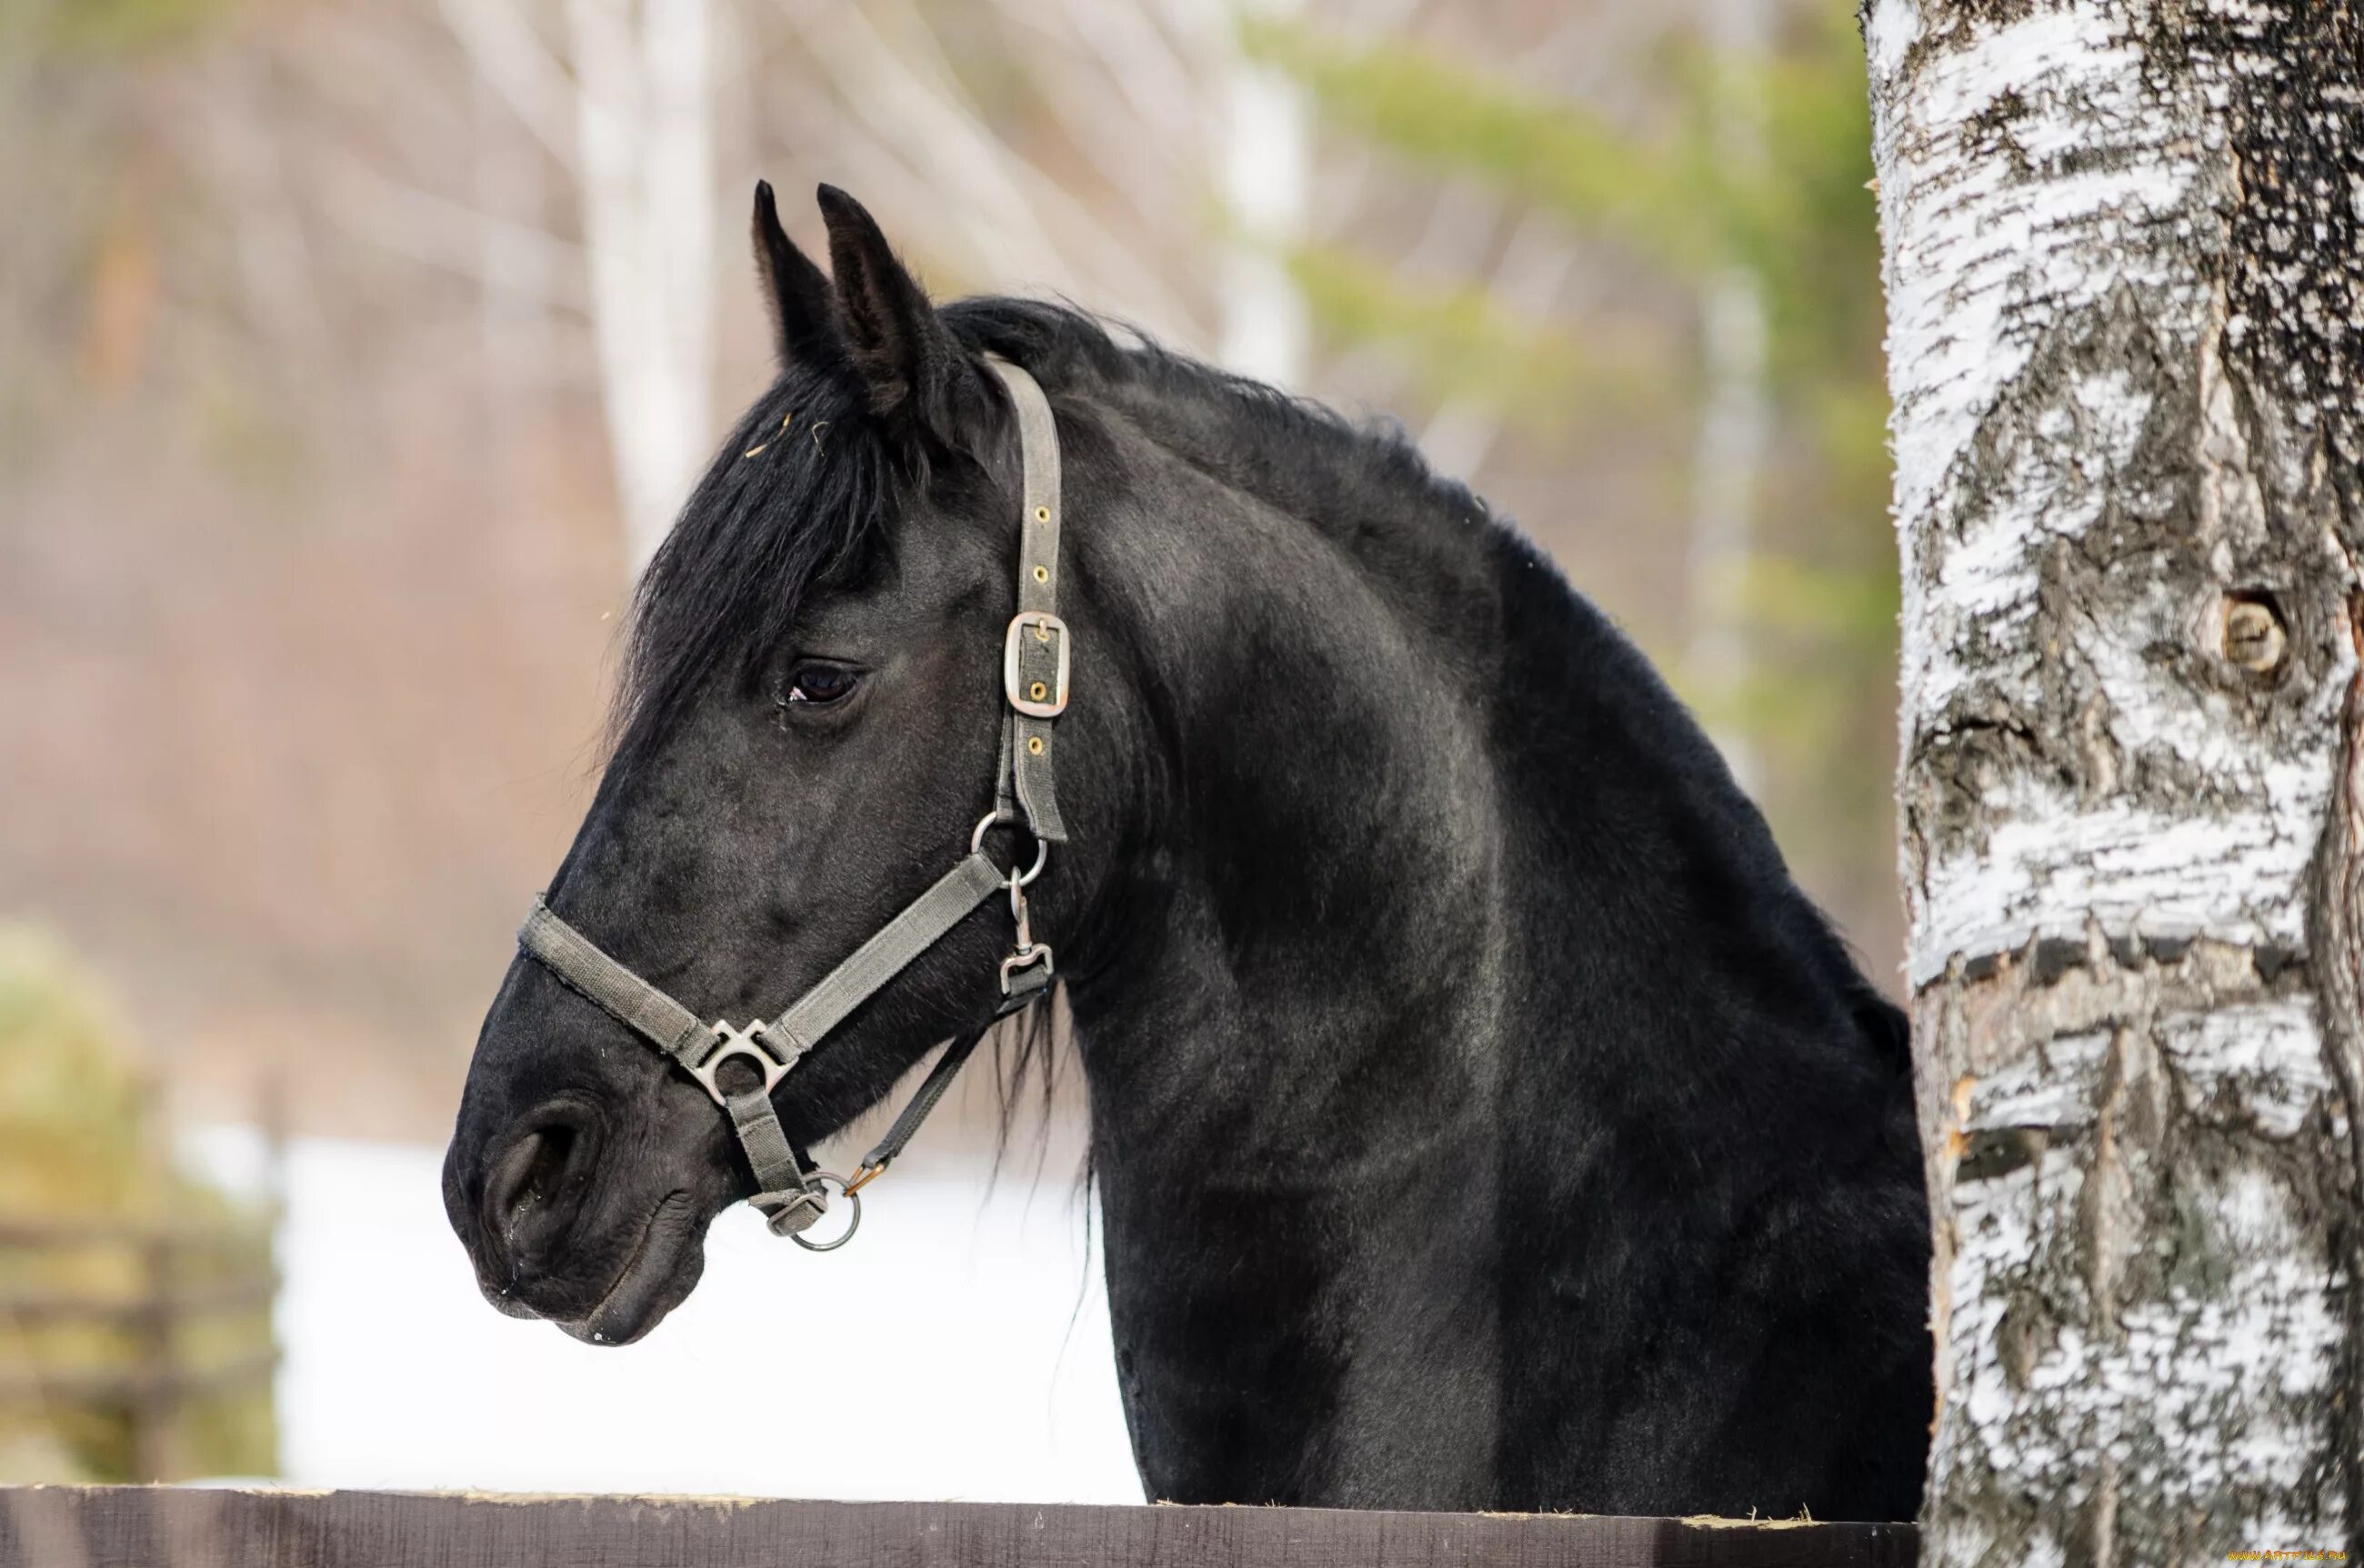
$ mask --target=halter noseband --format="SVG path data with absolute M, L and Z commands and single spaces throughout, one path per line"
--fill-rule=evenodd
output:
M 1046 395 L 1026 370 L 990 355 L 986 361 L 1009 392 L 1019 419 L 1023 493 L 1017 609 L 1006 630 L 1001 662 L 1005 700 L 994 807 L 976 826 L 966 856 L 775 1018 L 738 1028 L 725 1021 L 708 1022 L 599 949 L 538 899 L 518 935 L 522 950 L 683 1068 L 729 1116 L 758 1184 L 751 1202 L 766 1215 L 771 1229 L 813 1251 L 830 1251 L 850 1240 L 860 1220 L 860 1190 L 901 1152 L 986 1031 L 975 1030 L 954 1040 L 907 1107 L 848 1179 L 808 1168 L 786 1139 L 771 1099 L 771 1091 L 837 1025 L 996 893 L 1007 889 L 1015 928 L 1014 950 L 999 965 L 999 1018 L 1048 993 L 1054 977 L 1053 951 L 1031 937 L 1024 888 L 1043 871 L 1051 844 L 1068 837 L 1055 798 L 1052 727 L 1068 702 L 1071 653 L 1068 629 L 1057 615 L 1060 451 Z M 994 826 L 1023 822 L 1038 847 L 1031 867 L 1004 873 L 983 850 L 984 838 Z M 830 1243 L 810 1243 L 802 1234 L 827 1208 L 825 1184 L 834 1184 L 853 1205 L 848 1229 Z M 759 1083 L 726 1091 L 719 1070 L 734 1059 L 753 1067 Z

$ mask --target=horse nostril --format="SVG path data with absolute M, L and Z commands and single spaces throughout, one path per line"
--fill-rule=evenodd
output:
M 586 1140 L 576 1125 L 561 1119 L 536 1126 L 512 1142 L 495 1165 L 485 1191 L 486 1227 L 514 1264 L 564 1229 L 581 1202 L 585 1186 Z

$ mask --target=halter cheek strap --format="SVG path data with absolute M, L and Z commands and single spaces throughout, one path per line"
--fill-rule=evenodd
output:
M 1023 477 L 1017 612 L 1006 628 L 1001 654 L 1004 702 L 994 808 L 976 826 L 966 856 L 776 1018 L 738 1028 L 721 1020 L 708 1023 L 604 951 L 537 898 L 518 936 L 522 950 L 686 1071 L 728 1115 L 758 1185 L 751 1202 L 766 1215 L 771 1229 L 815 1251 L 830 1251 L 850 1238 L 860 1216 L 859 1190 L 892 1162 L 944 1093 L 986 1030 L 970 1031 L 952 1043 L 913 1099 L 849 1180 L 808 1169 L 786 1140 L 771 1093 L 804 1056 L 852 1013 L 998 892 L 1007 891 L 1015 929 L 1013 951 L 1000 964 L 1001 1017 L 1047 994 L 1054 975 L 1052 949 L 1032 940 L 1024 890 L 1042 872 L 1052 843 L 1066 841 L 1054 782 L 1054 725 L 1068 702 L 1072 653 L 1067 628 L 1056 614 L 1060 517 L 1059 457 L 1054 419 L 1041 387 L 1025 370 L 998 358 L 987 359 L 1017 409 Z M 1031 867 L 1003 873 L 983 850 L 984 837 L 995 825 L 1023 824 L 1038 846 Z M 853 1222 L 837 1240 L 813 1244 L 801 1234 L 825 1211 L 831 1183 L 853 1203 Z M 726 1091 L 719 1070 L 735 1059 L 753 1070 L 753 1080 Z

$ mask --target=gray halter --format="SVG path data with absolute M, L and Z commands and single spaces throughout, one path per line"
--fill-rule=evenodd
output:
M 952 1043 L 916 1096 L 848 1179 L 807 1168 L 788 1143 L 770 1095 L 781 1080 L 844 1018 L 995 894 L 1007 890 L 1015 926 L 1014 950 L 1000 964 L 1001 1018 L 1048 993 L 1054 977 L 1053 951 L 1031 938 L 1024 890 L 1043 871 L 1051 844 L 1067 839 L 1054 794 L 1053 727 L 1068 701 L 1071 652 L 1068 630 L 1058 616 L 1059 454 L 1054 420 L 1041 387 L 1023 368 L 988 357 L 1017 408 L 1023 478 L 1017 611 L 1006 628 L 1001 658 L 1005 701 L 994 808 L 976 825 L 966 856 L 775 1019 L 737 1027 L 720 1020 L 708 1023 L 599 949 L 538 899 L 518 935 L 521 949 L 686 1070 L 730 1117 L 758 1184 L 751 1202 L 766 1215 L 772 1230 L 814 1251 L 831 1251 L 851 1238 L 861 1218 L 859 1190 L 898 1155 L 986 1031 L 975 1030 Z M 984 838 L 994 826 L 1022 823 L 1037 843 L 1031 866 L 1004 873 L 984 851 Z M 831 1242 L 815 1244 L 801 1235 L 827 1208 L 825 1184 L 833 1184 L 853 1206 L 847 1231 Z M 761 1082 L 730 1093 L 721 1086 L 719 1068 L 736 1058 L 755 1069 Z

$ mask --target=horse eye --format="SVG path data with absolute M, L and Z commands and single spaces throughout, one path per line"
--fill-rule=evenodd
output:
M 837 702 L 850 695 L 857 684 L 855 672 L 842 666 L 813 662 L 797 663 L 789 672 L 782 704 L 806 703 L 822 705 Z

